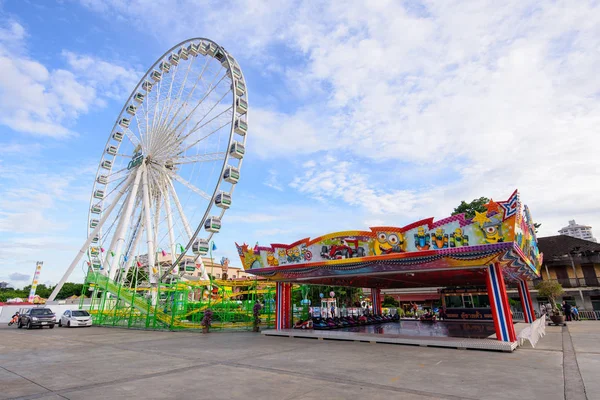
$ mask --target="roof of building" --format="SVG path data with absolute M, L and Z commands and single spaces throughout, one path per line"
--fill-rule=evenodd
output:
M 542 237 L 538 239 L 538 245 L 539 249 L 543 254 L 544 260 L 549 260 L 569 254 L 573 252 L 578 253 L 587 253 L 600 252 L 600 244 L 592 241 L 577 238 L 565 235 L 555 235 L 557 236 Z

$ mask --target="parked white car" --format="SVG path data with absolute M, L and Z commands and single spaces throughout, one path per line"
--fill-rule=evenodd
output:
M 87 326 L 92 326 L 92 317 L 87 311 L 83 310 L 66 310 L 61 317 L 59 321 L 59 327 L 66 326 L 66 327 Z

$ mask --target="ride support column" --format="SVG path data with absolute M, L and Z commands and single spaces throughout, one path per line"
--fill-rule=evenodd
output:
M 502 268 L 500 263 L 490 265 L 487 269 L 487 279 L 486 279 L 488 295 L 490 302 L 497 339 L 498 341 L 516 342 L 516 335 L 509 306 L 505 283 L 502 274 Z
M 535 313 L 534 311 L 530 293 L 528 287 L 527 281 L 523 279 L 524 280 L 519 280 L 518 285 L 518 289 L 521 301 L 522 309 L 523 309 L 524 317 L 526 323 L 531 323 L 536 320 Z
M 381 300 L 381 289 L 371 288 L 371 297 L 373 310 L 373 314 L 380 315 L 381 315 L 382 311 Z
M 290 314 L 291 300 L 292 284 L 283 282 L 277 282 L 276 287 L 276 313 L 275 324 L 276 330 L 289 329 L 291 326 L 290 320 L 291 312 Z

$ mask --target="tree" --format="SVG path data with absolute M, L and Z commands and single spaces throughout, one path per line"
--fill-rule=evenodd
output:
M 456 207 L 452 213 L 453 216 L 459 214 L 464 213 L 466 218 L 473 218 L 475 215 L 475 211 L 480 212 L 485 212 L 488 210 L 483 206 L 489 202 L 489 199 L 485 197 L 481 197 L 474 200 L 467 204 L 463 199 L 460 204 L 460 205 Z
M 79 283 L 76 283 L 66 282 L 63 286 L 59 292 L 56 297 L 56 299 L 61 300 L 65 299 L 72 296 L 79 296 L 82 294 L 83 288 L 83 284 Z
M 542 281 L 535 287 L 538 291 L 538 296 L 544 297 L 548 298 L 551 304 L 553 312 L 557 313 L 558 309 L 556 303 L 556 298 L 564 293 L 562 285 L 556 281 Z
M 397 307 L 399 306 L 399 302 L 395 300 L 392 296 L 388 295 L 386 295 L 385 294 L 384 299 L 382 306 L 387 307 Z

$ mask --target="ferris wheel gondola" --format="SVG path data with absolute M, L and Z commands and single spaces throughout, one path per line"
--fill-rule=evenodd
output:
M 124 280 L 134 262 L 147 268 L 149 285 L 156 285 L 161 278 L 167 277 L 191 249 L 201 267 L 203 278 L 208 278 L 201 259 L 213 235 L 220 230 L 223 216 L 231 204 L 234 188 L 239 179 L 248 128 L 248 98 L 247 87 L 240 65 L 225 49 L 209 39 L 197 38 L 184 41 L 165 52 L 149 69 L 136 86 L 117 117 L 102 153 L 93 186 L 89 209 L 87 241 L 49 298 L 54 298 L 83 255 L 94 258 L 90 265 L 111 279 Z M 169 258 L 170 264 L 167 268 L 158 261 L 158 253 Z

